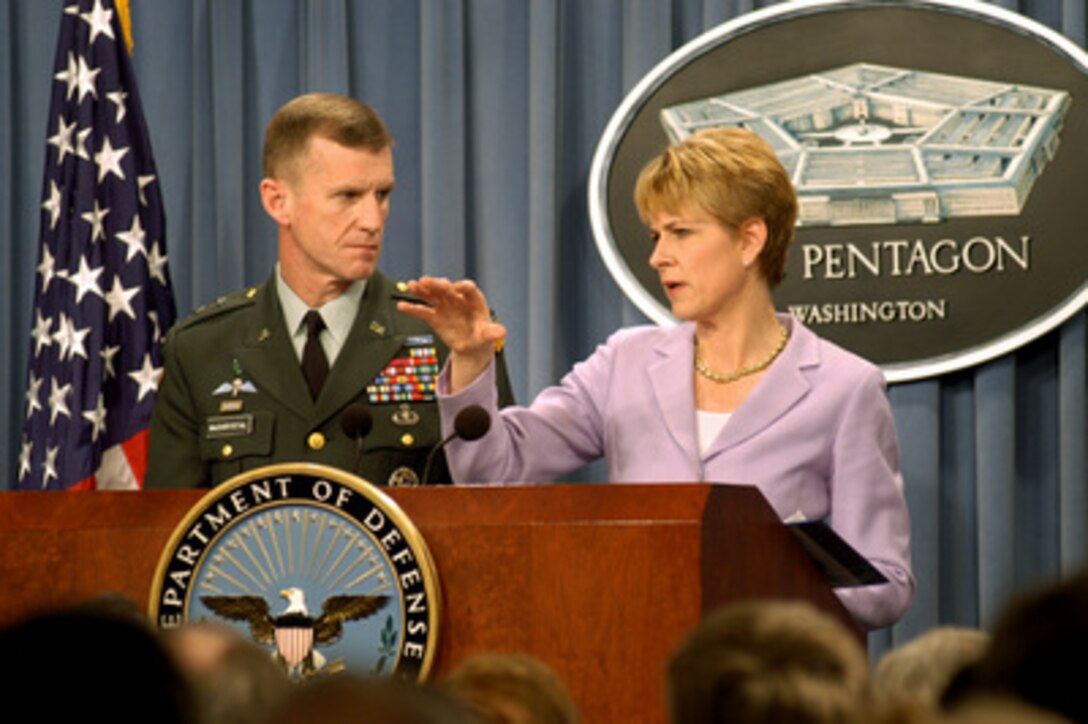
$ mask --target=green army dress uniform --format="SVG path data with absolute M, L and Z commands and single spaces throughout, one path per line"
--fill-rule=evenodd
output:
M 149 462 L 145 482 L 146 488 L 186 488 L 214 486 L 244 471 L 273 463 L 294 462 L 320 463 L 352 471 L 377 486 L 421 483 L 427 454 L 440 440 L 439 416 L 432 388 L 420 401 L 397 400 L 376 392 L 373 383 L 391 363 L 434 348 L 439 368 L 449 352 L 428 325 L 395 309 L 396 285 L 377 271 L 367 283 L 353 326 L 316 400 L 312 399 L 284 320 L 273 277 L 259 287 L 229 295 L 199 309 L 168 332 L 163 349 L 164 371 L 151 421 Z M 342 430 L 340 419 L 346 407 L 359 401 L 367 405 L 373 419 L 373 429 L 364 439 L 364 449 L 356 469 L 357 443 Z M 439 454 L 431 474 L 431 483 L 450 483 L 444 458 Z M 504 405 L 513 402 L 505 367 L 500 367 L 498 396 Z

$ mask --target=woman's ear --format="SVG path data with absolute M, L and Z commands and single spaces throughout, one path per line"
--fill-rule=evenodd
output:
M 746 268 L 752 267 L 762 252 L 767 241 L 768 231 L 766 223 L 762 218 L 754 217 L 743 221 L 738 229 L 738 236 L 741 247 L 742 262 Z

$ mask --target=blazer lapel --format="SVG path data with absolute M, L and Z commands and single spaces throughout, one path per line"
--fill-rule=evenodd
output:
M 308 419 L 313 413 L 314 404 L 310 397 L 298 360 L 287 331 L 273 282 L 269 281 L 258 288 L 251 323 L 246 325 L 241 343 L 234 351 L 246 375 L 251 378 L 260 391 L 276 399 L 284 406 L 304 419 Z
M 676 443 L 683 451 L 696 470 L 702 470 L 696 443 L 696 425 L 694 407 L 693 368 L 694 351 L 693 342 L 694 329 L 689 323 L 675 328 L 653 349 L 658 357 L 649 367 L 648 372 L 653 390 L 654 397 L 666 427 Z
M 749 396 L 738 408 L 706 452 L 707 457 L 737 445 L 770 426 L 807 395 L 811 388 L 811 383 L 803 371 L 807 367 L 817 366 L 820 362 L 817 340 L 811 332 L 780 315 L 779 319 L 791 329 L 791 338 L 778 359 L 769 369 Z

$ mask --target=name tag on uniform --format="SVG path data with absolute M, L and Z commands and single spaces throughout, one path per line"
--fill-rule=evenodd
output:
M 240 414 L 227 416 L 209 417 L 206 421 L 206 437 L 210 439 L 236 437 L 249 435 L 253 433 L 253 414 Z

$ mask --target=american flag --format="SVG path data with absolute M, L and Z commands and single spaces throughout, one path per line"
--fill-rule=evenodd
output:
M 112 0 L 79 0 L 64 7 L 59 34 L 48 123 L 39 254 L 29 359 L 24 431 L 20 443 L 18 489 L 129 489 L 141 487 L 147 459 L 147 429 L 161 371 L 161 338 L 177 317 L 166 259 L 164 215 L 159 183 L 120 20 Z

